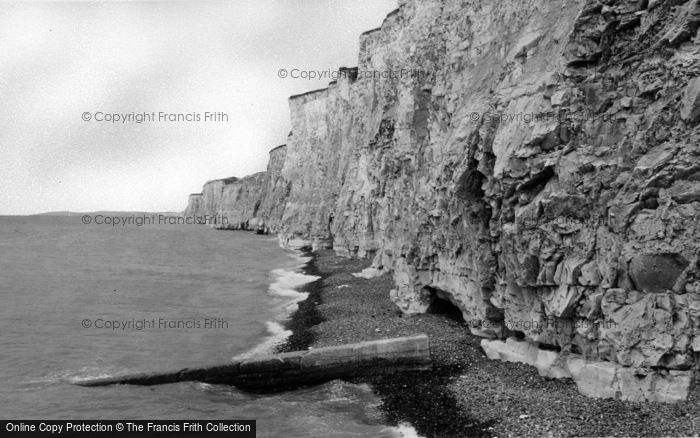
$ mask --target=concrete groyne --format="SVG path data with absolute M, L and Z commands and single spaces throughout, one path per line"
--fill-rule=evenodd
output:
M 350 378 L 391 373 L 403 370 L 430 369 L 430 349 L 427 335 L 421 334 L 415 336 L 387 339 L 273 355 L 252 358 L 221 365 L 197 368 L 188 368 L 177 371 L 135 374 L 74 382 L 78 385 L 89 387 L 127 384 L 148 386 L 188 381 L 196 381 L 214 384 L 227 384 L 251 391 L 273 391 L 320 383 L 335 379 Z

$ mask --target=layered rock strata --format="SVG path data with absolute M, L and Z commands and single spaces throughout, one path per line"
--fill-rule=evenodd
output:
M 332 247 L 342 255 L 373 258 L 374 272 L 392 272 L 396 285 L 391 298 L 406 313 L 427 312 L 436 299 L 448 300 L 460 309 L 472 332 L 490 339 L 516 337 L 562 357 L 575 357 L 577 370 L 603 363 L 648 377 L 680 372 L 690 376 L 700 361 L 700 277 L 697 264 L 700 245 L 700 50 L 697 33 L 700 22 L 700 0 L 531 0 L 488 2 L 473 0 L 402 0 L 379 28 L 361 35 L 358 68 L 340 70 L 338 80 L 325 89 L 290 98 L 292 130 L 286 147 L 273 150 L 267 172 L 247 178 L 206 183 L 202 195 L 191 196 L 187 212 L 225 212 L 235 216 L 239 228 L 259 227 L 279 234 L 282 241 L 292 246 Z M 631 399 L 623 385 L 604 395 Z M 572 371 L 568 372 L 580 382 L 592 373 Z

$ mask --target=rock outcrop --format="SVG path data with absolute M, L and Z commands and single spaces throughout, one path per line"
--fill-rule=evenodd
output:
M 492 339 L 521 338 L 558 356 L 613 367 L 617 376 L 688 372 L 700 363 L 700 274 L 697 267 L 700 245 L 700 108 L 698 28 L 700 24 L 700 0 L 530 0 L 491 2 L 472 0 L 402 0 L 379 28 L 361 35 L 358 68 L 340 70 L 338 80 L 325 89 L 290 98 L 292 129 L 286 148 L 272 150 L 268 172 L 243 179 L 208 182 L 201 195 L 192 195 L 187 212 L 225 212 L 236 217 L 232 228 L 261 227 L 277 234 L 290 246 L 333 247 L 338 253 L 353 257 L 372 257 L 374 269 L 393 272 L 396 285 L 390 296 L 407 313 L 426 312 L 436 298 L 449 301 L 460 309 L 473 333 Z M 635 400 L 625 389 L 639 387 L 620 385 L 604 395 Z M 567 372 L 584 380 L 589 373 L 576 365 Z M 674 384 L 689 386 L 691 379 L 678 378 Z
M 553 378 L 573 378 L 582 394 L 597 398 L 615 398 L 636 402 L 659 402 L 672 403 L 684 400 L 687 396 L 693 375 L 692 371 L 636 369 L 611 362 L 587 360 L 580 355 L 572 354 L 562 357 L 553 351 L 539 349 L 531 343 L 518 341 L 509 337 L 505 342 L 498 340 L 482 340 L 482 348 L 490 359 L 524 363 L 536 367 L 541 376 Z

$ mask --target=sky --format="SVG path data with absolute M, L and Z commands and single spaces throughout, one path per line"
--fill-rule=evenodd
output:
M 265 169 L 269 150 L 285 141 L 290 130 L 288 96 L 327 86 L 329 79 L 313 80 L 290 77 L 289 73 L 357 66 L 359 34 L 380 25 L 384 17 L 397 6 L 396 0 L 260 0 L 206 1 L 196 0 L 147 2 L 48 2 L 0 3 L 0 194 L 0 215 L 39 213 L 49 211 L 182 211 L 186 206 L 188 193 L 198 192 L 207 180 L 251 174 Z M 279 77 L 281 68 L 289 72 L 286 78 Z

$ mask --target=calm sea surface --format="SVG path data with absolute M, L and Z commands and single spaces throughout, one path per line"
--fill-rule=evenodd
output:
M 352 437 L 356 436 L 389 437 L 403 436 L 404 431 L 384 426 L 370 387 L 336 381 L 314 388 L 263 396 L 245 393 L 228 386 L 186 383 L 147 387 L 124 386 L 88 388 L 73 385 L 76 380 L 127 373 L 174 369 L 227 362 L 233 357 L 267 351 L 286 335 L 280 324 L 303 296 L 292 289 L 310 280 L 299 272 L 306 259 L 280 248 L 274 238 L 249 233 L 216 231 L 204 226 L 155 225 L 116 227 L 82 224 L 81 217 L 36 216 L 32 217 L 0 217 L 0 418 L 15 419 L 256 419 L 260 437 Z

